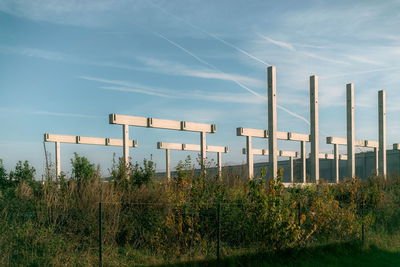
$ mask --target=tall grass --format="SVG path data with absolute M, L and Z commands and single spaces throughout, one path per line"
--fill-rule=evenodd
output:
M 97 264 L 99 202 L 103 202 L 104 259 L 109 266 L 119 266 L 137 264 L 159 264 L 169 262 L 214 258 L 219 226 L 222 256 L 260 252 L 274 253 L 282 251 L 326 244 L 361 240 L 364 228 L 368 242 L 372 242 L 384 248 L 389 248 L 388 240 L 400 250 L 400 209 L 400 179 L 392 177 L 386 181 L 379 177 L 372 177 L 364 182 L 357 179 L 345 180 L 336 185 L 317 185 L 285 189 L 280 179 L 267 181 L 260 179 L 246 181 L 240 174 L 224 173 L 221 180 L 211 174 L 205 177 L 196 174 L 190 159 L 180 163 L 175 177 L 169 182 L 164 179 L 155 179 L 153 162 L 145 161 L 142 166 L 138 164 L 126 166 L 120 161 L 114 163 L 108 180 L 101 179 L 99 169 L 84 158 L 75 155 L 71 162 L 73 169 L 72 176 L 68 178 L 64 175 L 57 180 L 49 176 L 43 184 L 34 181 L 32 169 L 28 164 L 20 163 L 12 175 L 5 174 L 0 163 L 0 265 L 65 266 L 85 266 Z M 220 218 L 216 218 L 219 206 Z

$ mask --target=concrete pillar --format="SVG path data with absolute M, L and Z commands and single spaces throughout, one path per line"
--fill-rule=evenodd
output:
M 217 152 L 217 159 L 218 175 L 219 179 L 223 178 L 222 177 L 222 152 Z
M 206 132 L 200 132 L 200 161 L 202 173 L 204 175 L 206 175 L 206 152 L 207 148 L 206 141 Z
M 349 178 L 354 178 L 355 176 L 355 135 L 354 112 L 354 84 L 351 83 L 346 85 L 347 119 L 347 157 L 348 155 L 347 166 L 348 174 Z
M 61 166 L 60 149 L 60 142 L 55 142 L 55 146 L 56 162 L 56 179 L 57 181 L 60 176 L 61 174 Z
M 290 175 L 290 179 L 291 183 L 294 183 L 294 166 L 293 157 L 289 157 L 289 161 Z
M 379 165 L 379 150 L 378 148 L 374 148 L 375 160 L 375 175 L 378 175 L 379 171 L 378 167 Z
M 338 144 L 334 144 L 334 176 L 336 183 L 339 183 L 339 166 L 340 168 L 339 163 L 340 165 L 339 156 L 339 146 Z
M 303 183 L 306 183 L 306 143 L 305 141 L 301 141 L 301 153 L 302 169 L 302 177 Z
M 311 176 L 317 184 L 319 181 L 319 123 L 318 92 L 318 77 L 314 75 L 310 77 L 310 128 L 311 136 L 310 134 L 311 148 Z
M 386 150 L 386 93 L 384 90 L 380 90 L 378 93 L 379 119 L 379 166 L 378 164 L 379 175 L 383 175 L 386 180 L 387 171 Z
M 171 170 L 170 165 L 171 167 L 170 158 L 170 150 L 168 149 L 164 150 L 166 151 L 166 175 L 169 182 L 171 178 Z
M 246 136 L 246 153 L 247 165 L 248 179 L 251 180 L 254 178 L 254 163 L 252 151 L 252 137 L 250 136 Z
M 126 166 L 129 166 L 129 125 L 125 124 L 123 126 L 123 156 L 124 162 Z
M 273 179 L 277 178 L 278 165 L 277 162 L 277 127 L 276 94 L 276 69 L 274 66 L 270 66 L 267 71 L 268 73 L 268 115 L 268 137 L 269 159 L 269 173 Z

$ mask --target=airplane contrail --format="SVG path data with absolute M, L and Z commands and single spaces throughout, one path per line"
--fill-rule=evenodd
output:
M 173 41 L 168 38 L 160 33 L 154 32 L 157 35 L 171 44 L 180 49 L 200 62 L 217 71 L 221 73 L 225 74 L 227 74 L 215 66 L 211 64 L 200 58 L 196 55 L 187 49 Z M 309 125 L 310 125 L 310 123 L 307 119 L 300 115 L 295 113 L 280 105 L 277 105 L 278 108 L 287 113 L 305 122 Z M 230 79 L 242 88 L 254 95 L 262 98 L 267 99 L 267 97 L 258 93 L 244 85 L 238 81 L 232 78 L 230 78 Z
M 264 61 L 257 57 L 242 49 L 229 42 L 228 42 L 214 34 L 205 30 L 202 28 L 193 24 L 174 14 L 166 10 L 160 6 L 151 1 L 148 2 L 157 8 L 164 13 L 173 17 L 176 19 L 181 21 L 185 23 L 195 29 L 200 31 L 205 34 L 217 40 L 234 49 L 266 66 L 268 66 L 273 65 Z
M 176 47 L 180 49 L 194 58 L 200 62 L 217 71 L 223 74 L 227 74 L 215 66 L 211 64 L 200 58 L 193 53 L 188 50 L 180 45 L 161 34 L 156 32 L 153 32 L 157 35 L 163 39 L 167 41 Z M 232 78 L 229 79 L 234 82 L 241 87 L 254 95 L 260 97 L 264 97 L 253 90 L 244 85 L 240 82 Z
M 164 13 L 173 17 L 178 20 L 179 20 L 209 36 L 236 50 L 245 55 L 261 63 L 266 66 L 272 65 L 262 60 L 242 49 L 207 31 L 200 27 L 193 24 L 170 12 L 166 10 L 152 1 L 149 1 L 150 4 L 157 8 Z M 158 33 L 155 33 L 159 36 L 172 44 L 177 47 L 181 49 L 196 59 L 200 62 L 224 74 L 224 72 L 212 65 L 206 62 L 195 55 L 186 49 L 181 46 Z M 289 110 L 281 105 L 277 105 L 278 108 L 295 117 L 305 122 L 310 126 L 310 121 L 300 115 Z M 256 96 L 261 97 L 266 99 L 266 96 L 261 95 L 242 84 L 236 80 L 232 79 L 234 82 L 244 89 Z

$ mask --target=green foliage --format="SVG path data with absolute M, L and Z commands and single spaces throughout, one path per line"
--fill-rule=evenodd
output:
M 71 161 L 72 169 L 72 178 L 78 182 L 78 183 L 82 183 L 89 182 L 95 178 L 97 177 L 98 171 L 95 166 L 94 164 L 90 163 L 90 162 L 86 157 L 82 157 L 80 156 L 76 153 L 74 153 L 74 157 Z
M 195 169 L 194 165 L 190 156 L 187 156 L 185 160 L 183 161 L 179 161 L 176 167 L 176 175 L 174 178 L 173 176 L 174 182 L 179 185 L 182 185 L 188 182 L 194 177 Z
M 8 187 L 10 183 L 10 181 L 8 179 L 8 177 L 6 169 L 4 167 L 3 162 L 0 158 L 0 190 L 2 190 Z
M 114 153 L 113 157 L 112 166 L 110 170 L 109 171 L 111 176 L 111 180 L 118 182 L 120 182 L 126 180 L 126 177 L 128 177 L 130 172 L 131 172 L 131 165 L 127 166 L 124 162 L 123 158 L 118 158 L 118 163 L 117 161 Z
M 137 163 L 134 165 L 130 176 L 131 183 L 135 186 L 140 186 L 144 184 L 148 184 L 154 176 L 155 174 L 155 167 L 154 162 L 144 159 L 143 163 L 143 167 Z
M 303 187 L 285 188 L 281 181 L 283 173 L 280 168 L 277 180 L 256 179 L 249 181 L 231 177 L 221 181 L 209 176 L 197 175 L 190 157 L 178 164 L 176 176 L 169 182 L 155 179 L 154 162 L 145 160 L 142 165 L 126 166 L 122 160 L 114 161 L 110 171 L 111 181 L 107 183 L 100 181 L 98 171 L 88 160 L 75 154 L 71 162 L 73 166 L 72 179 L 63 176 L 57 183 L 48 179 L 42 186 L 32 178 L 34 173 L 29 165 L 19 162 L 11 177 L 23 177 L 8 190 L 13 194 L 2 194 L 0 201 L 0 249 L 6 256 L 0 255 L 0 265 L 8 265 L 8 259 L 15 259 L 16 265 L 26 265 L 25 257 L 31 257 L 34 263 L 41 266 L 58 265 L 77 265 L 71 258 L 66 259 L 61 251 L 64 246 L 71 254 L 83 256 L 81 265 L 92 265 L 97 245 L 98 225 L 98 201 L 104 202 L 103 219 L 104 247 L 110 249 L 107 258 L 115 260 L 114 266 L 120 265 L 119 258 L 129 258 L 132 262 L 139 263 L 133 258 L 143 254 L 157 256 L 159 264 L 164 259 L 172 262 L 181 258 L 214 257 L 216 244 L 218 212 L 224 255 L 246 250 L 278 253 L 287 249 L 337 242 L 360 240 L 362 226 L 368 231 L 380 235 L 397 233 L 400 229 L 400 179 L 392 179 L 389 183 L 374 177 L 366 182 L 354 179 L 343 181 L 336 185 L 315 185 Z M 10 181 L 4 171 L 4 181 Z
M 30 166 L 28 161 L 18 161 L 14 170 L 10 172 L 9 176 L 10 180 L 16 182 L 16 183 L 25 182 L 33 182 L 36 171 L 35 168 Z

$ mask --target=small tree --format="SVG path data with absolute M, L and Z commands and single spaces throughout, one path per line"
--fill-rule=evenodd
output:
M 87 182 L 91 181 L 95 176 L 96 178 L 97 170 L 94 164 L 90 163 L 90 162 L 86 157 L 82 157 L 80 156 L 76 153 L 74 153 L 74 157 L 71 161 L 72 169 L 72 179 L 74 179 L 79 183 Z
M 34 181 L 34 177 L 36 172 L 35 168 L 30 166 L 28 161 L 18 161 L 14 170 L 10 172 L 9 177 L 11 181 L 14 181 L 18 183 L 23 182 L 30 182 Z
M 6 171 L 3 165 L 3 162 L 0 158 L 0 189 L 2 189 L 8 187 L 9 183 L 8 176 Z
M 133 185 L 138 186 L 149 183 L 151 181 L 155 174 L 155 167 L 154 162 L 144 159 L 143 163 L 143 167 L 136 163 L 133 167 L 132 173 L 130 179 Z

